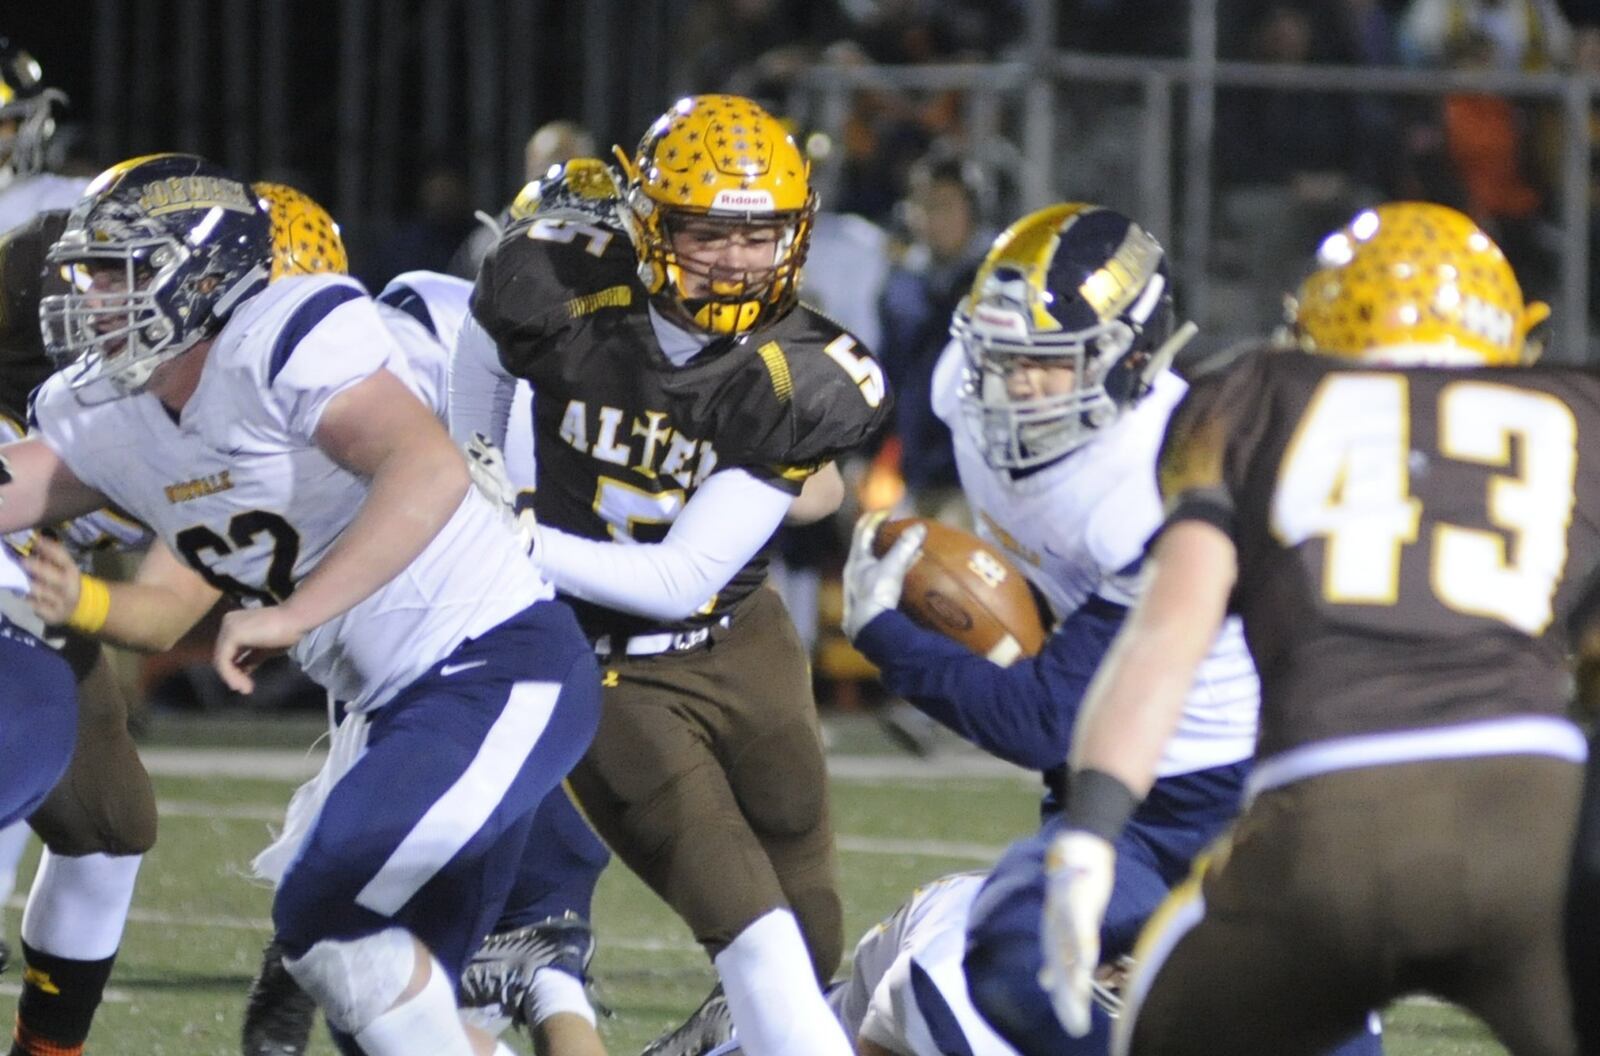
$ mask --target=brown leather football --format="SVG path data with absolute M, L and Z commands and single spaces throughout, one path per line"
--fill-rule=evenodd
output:
M 1003 667 L 1038 652 L 1047 636 L 1037 605 L 1024 577 L 997 549 L 973 535 L 937 521 L 918 517 L 882 523 L 873 539 L 873 552 L 880 557 L 907 528 L 921 523 L 928 530 L 919 556 L 906 574 L 899 608 L 922 626 L 941 633 Z

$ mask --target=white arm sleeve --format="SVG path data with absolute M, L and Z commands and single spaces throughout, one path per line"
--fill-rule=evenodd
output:
M 762 547 L 779 527 L 794 497 L 738 468 L 713 473 L 688 501 L 661 543 L 649 544 L 588 540 L 542 525 L 539 529 L 543 573 L 561 590 L 575 597 L 615 609 L 665 621 L 685 619 L 706 604 Z
M 483 432 L 503 451 L 516 380 L 501 364 L 496 343 L 470 313 L 464 321 L 451 359 L 449 371 L 448 423 L 451 436 L 460 445 L 469 441 L 474 432 Z

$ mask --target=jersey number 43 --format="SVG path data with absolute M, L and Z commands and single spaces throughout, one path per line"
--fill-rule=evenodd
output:
M 1438 456 L 1508 471 L 1491 474 L 1485 498 L 1488 523 L 1499 531 L 1436 522 L 1424 542 L 1431 547 L 1430 588 L 1439 602 L 1455 612 L 1494 619 L 1536 638 L 1548 626 L 1567 557 L 1567 533 L 1575 502 L 1577 424 L 1571 410 L 1555 396 L 1475 379 L 1446 384 L 1437 396 Z M 1411 450 L 1408 378 L 1394 373 L 1340 373 L 1322 380 L 1282 460 L 1270 514 L 1273 534 L 1290 548 L 1317 536 L 1325 540 L 1322 594 L 1331 603 L 1393 605 L 1398 601 L 1402 551 L 1418 542 L 1424 504 L 1411 491 L 1412 460 L 1428 457 Z M 1513 460 L 1513 437 L 1521 455 Z

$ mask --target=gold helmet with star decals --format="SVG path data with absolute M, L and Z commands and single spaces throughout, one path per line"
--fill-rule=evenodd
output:
M 1550 315 L 1543 302 L 1525 303 L 1519 283 L 1500 248 L 1470 218 L 1446 206 L 1423 202 L 1394 202 L 1366 209 L 1323 241 L 1317 253 L 1316 268 L 1289 302 L 1288 315 L 1294 339 L 1304 350 L 1361 361 L 1473 366 L 1508 366 L 1535 361 L 1539 346 L 1528 340 L 1528 332 Z
M 273 255 L 271 281 L 290 276 L 324 273 L 348 274 L 348 258 L 338 225 L 327 211 L 307 194 L 286 184 L 262 181 L 252 184 L 252 189 L 259 199 L 271 222 Z
M 748 333 L 781 318 L 797 303 L 800 272 L 806 255 L 817 199 L 809 184 L 809 164 L 777 118 L 749 99 L 728 95 L 701 95 L 681 99 L 649 128 L 631 160 L 619 147 L 616 152 L 628 178 L 627 202 L 639 254 L 641 278 L 662 310 L 680 324 L 717 336 Z M 762 257 L 770 244 L 772 263 L 752 266 L 743 258 L 718 253 L 730 246 L 756 249 Z

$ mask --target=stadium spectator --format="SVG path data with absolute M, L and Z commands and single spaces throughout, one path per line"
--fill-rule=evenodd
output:
M 1413 0 L 1400 25 L 1402 51 L 1409 64 L 1439 66 L 1447 63 L 1469 35 L 1480 35 L 1490 43 L 1491 65 L 1501 69 L 1544 69 L 1560 63 L 1569 53 L 1572 29 L 1554 0 Z

